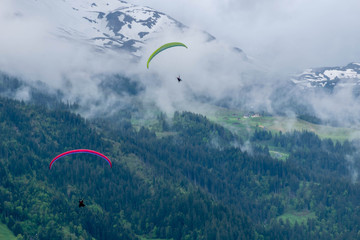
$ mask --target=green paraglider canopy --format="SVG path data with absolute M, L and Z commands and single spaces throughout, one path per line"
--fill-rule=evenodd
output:
M 147 68 L 149 68 L 149 64 L 152 59 L 158 54 L 163 51 L 169 48 L 180 46 L 187 48 L 188 47 L 184 44 L 179 42 L 169 42 L 171 43 L 167 43 L 163 45 L 153 52 L 150 56 L 147 62 Z

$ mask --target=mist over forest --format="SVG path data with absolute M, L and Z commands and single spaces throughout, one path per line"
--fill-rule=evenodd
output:
M 0 239 L 137 239 L 141 240 L 170 239 L 176 240 L 203 239 L 360 239 L 359 184 L 360 108 L 358 103 L 360 84 L 359 33 L 353 30 L 359 21 L 359 1 L 296 1 L 290 4 L 283 0 L 254 2 L 246 0 L 165 2 L 161 1 L 88 1 L 3 0 L 0 4 L 0 103 Z M 173 47 L 162 49 L 167 43 L 181 43 Z

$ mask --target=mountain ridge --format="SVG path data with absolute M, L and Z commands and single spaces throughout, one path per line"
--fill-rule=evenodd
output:
M 123 1 L 111 0 L 104 2 L 97 2 L 86 0 L 73 1 L 65 0 L 50 4 L 40 0 L 35 0 L 24 5 L 31 6 L 33 12 L 37 12 L 37 14 L 51 15 L 56 29 L 52 29 L 52 33 L 61 37 L 77 40 L 86 41 L 101 49 L 126 50 L 137 56 L 141 56 L 141 50 L 146 44 L 146 42 L 159 36 L 167 32 L 182 32 L 189 27 L 162 12 L 146 6 L 140 6 Z M 212 35 L 204 31 L 198 31 L 207 36 L 208 41 L 216 39 Z M 21 15 L 21 11 L 27 12 L 23 8 L 18 15 Z

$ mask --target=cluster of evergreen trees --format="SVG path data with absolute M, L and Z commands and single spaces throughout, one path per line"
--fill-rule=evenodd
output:
M 68 111 L 66 105 L 59 104 L 57 109 L 50 110 L 41 106 L 31 106 L 21 102 L 0 98 L 0 220 L 8 226 L 19 239 L 138 239 L 142 238 L 177 239 L 358 239 L 360 235 L 359 185 L 351 176 L 357 168 L 357 151 L 352 142 L 334 142 L 328 139 L 323 140 L 311 132 L 272 133 L 261 129 L 256 130 L 251 139 L 252 150 L 248 152 L 241 151 L 242 139 L 223 127 L 213 123 L 201 115 L 188 112 L 176 112 L 169 122 L 163 114 L 158 117 L 160 129 L 174 133 L 159 138 L 154 131 L 144 127 L 136 130 L 128 119 L 100 119 L 90 122 Z M 104 161 L 91 155 L 73 155 L 57 161 L 50 172 L 48 165 L 52 158 L 63 151 L 78 148 L 94 149 L 107 155 L 113 162 L 112 170 Z M 269 147 L 275 147 L 289 154 L 288 160 L 284 161 L 272 158 L 269 153 Z M 308 216 L 292 223 L 283 216 L 290 213 Z M 77 208 L 78 198 L 85 198 L 86 208 Z

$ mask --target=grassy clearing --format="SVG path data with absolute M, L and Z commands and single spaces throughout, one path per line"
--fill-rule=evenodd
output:
M 0 223 L 0 239 L 12 240 L 16 240 L 17 238 L 15 236 L 8 228 L 5 224 Z
M 287 153 L 277 151 L 269 150 L 269 152 L 272 158 L 274 158 L 284 161 L 286 161 L 289 156 L 289 154 Z
M 155 117 L 154 118 L 144 119 L 137 119 L 133 118 L 131 119 L 131 123 L 136 130 L 139 130 L 142 126 L 147 127 L 151 129 L 156 125 L 157 125 L 158 122 Z
M 224 109 L 218 109 L 215 113 L 211 113 L 208 116 L 209 119 L 220 124 L 232 130 L 245 137 L 251 136 L 257 127 L 276 133 L 280 131 L 285 132 L 296 130 L 300 131 L 305 130 L 315 132 L 321 139 L 328 138 L 339 141 L 350 140 L 360 137 L 360 128 L 354 126 L 354 128 L 335 127 L 315 124 L 295 118 L 276 116 L 259 116 L 255 115 L 251 116 L 245 116 L 243 112 L 234 110 Z
M 166 239 L 155 238 L 151 238 L 141 237 L 140 235 L 140 239 L 143 240 L 168 240 Z
M 152 178 L 152 174 L 153 174 L 149 168 L 144 162 L 135 155 L 134 154 L 130 154 L 122 157 L 122 162 L 137 176 L 142 179 L 146 182 L 151 183 Z
M 257 127 L 276 133 L 282 131 L 283 133 L 295 130 L 301 131 L 304 130 L 311 131 L 317 134 L 321 139 L 329 138 L 333 140 L 342 142 L 346 140 L 351 140 L 356 138 L 360 138 L 360 126 L 355 126 L 350 128 L 340 127 L 335 127 L 324 125 L 314 124 L 300 119 L 281 116 L 260 116 L 255 113 L 250 115 L 246 112 L 234 109 L 229 109 L 213 106 L 208 106 L 198 112 L 206 117 L 210 120 L 222 125 L 232 131 L 247 139 L 251 136 Z M 156 132 L 156 133 L 159 138 L 174 134 L 176 133 L 166 132 L 162 133 L 161 129 L 159 129 L 157 118 L 156 116 L 160 114 L 160 111 L 155 108 L 150 108 L 149 113 L 146 118 L 141 117 L 139 118 L 132 118 L 131 122 L 137 130 L 142 126 L 148 127 Z
M 282 219 L 282 221 L 286 222 L 287 220 L 289 221 L 291 225 L 293 225 L 297 222 L 298 224 L 305 223 L 308 219 L 312 218 L 316 218 L 315 213 L 307 210 L 305 210 L 300 212 L 296 211 L 290 211 L 285 213 L 278 217 L 277 218 L 278 220 Z
M 172 239 L 167 239 L 153 238 L 147 238 L 143 236 L 137 236 L 142 240 L 174 240 Z
M 156 132 L 157 139 L 158 138 L 162 138 L 166 137 L 173 136 L 177 135 L 177 132 Z
M 269 149 L 269 152 L 272 158 L 274 158 L 284 161 L 286 161 L 290 154 L 288 152 L 284 151 L 284 149 L 279 147 L 271 146 L 267 145 Z

